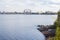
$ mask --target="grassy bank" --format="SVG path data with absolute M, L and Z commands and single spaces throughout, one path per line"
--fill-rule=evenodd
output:
M 56 33 L 55 40 L 60 40 L 60 10 L 58 13 L 57 23 L 56 26 L 57 24 Z
M 54 29 L 56 29 L 55 35 L 56 34 L 54 37 L 51 37 L 47 40 L 60 40 L 60 11 L 57 13 L 58 15 L 57 19 L 52 27 Z
M 56 32 L 55 40 L 60 40 L 60 27 L 57 27 Z

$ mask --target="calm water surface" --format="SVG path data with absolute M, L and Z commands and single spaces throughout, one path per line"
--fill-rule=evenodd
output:
M 0 40 L 45 40 L 45 38 L 43 34 L 37 30 L 37 25 L 42 25 L 40 24 L 49 25 L 54 24 L 52 23 L 56 20 L 57 16 L 58 15 L 0 15 Z

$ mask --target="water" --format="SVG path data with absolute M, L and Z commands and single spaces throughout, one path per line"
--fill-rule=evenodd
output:
M 57 15 L 0 15 L 0 40 L 45 40 L 45 38 L 43 34 L 37 30 L 37 25 L 41 24 L 48 25 L 53 24 L 54 20 L 55 21 L 57 17 Z

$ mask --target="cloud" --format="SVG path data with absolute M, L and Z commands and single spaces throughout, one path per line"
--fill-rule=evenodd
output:
M 40 10 L 45 11 L 58 11 L 60 8 L 60 0 L 55 1 L 57 0 L 0 0 L 0 11 L 23 11 L 25 9 L 31 9 L 33 11 L 42 11 Z

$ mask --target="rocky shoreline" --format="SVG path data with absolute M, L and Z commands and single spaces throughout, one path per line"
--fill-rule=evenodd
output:
M 54 37 L 55 35 L 55 29 L 51 29 L 51 27 L 50 29 L 51 25 L 45 25 L 47 26 L 42 25 L 38 25 L 39 29 L 38 27 L 38 30 L 43 33 L 46 39 L 46 40 L 50 40 L 50 37 Z

